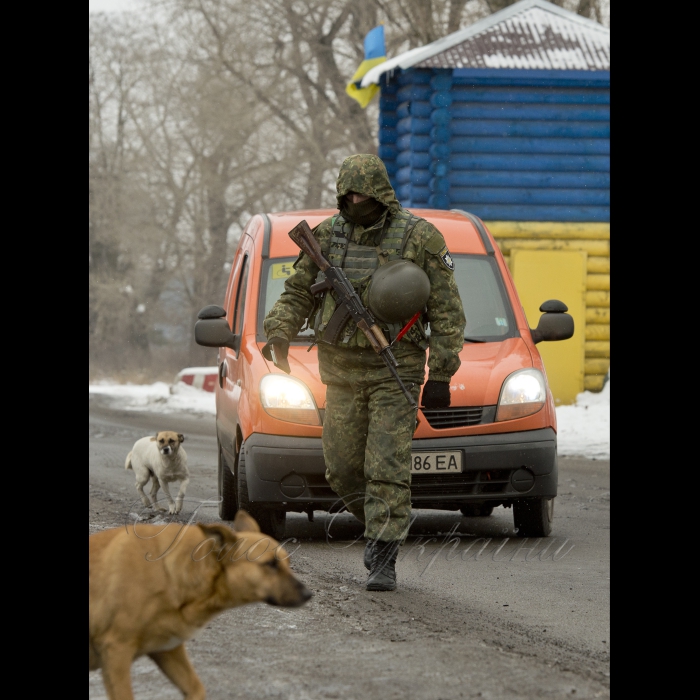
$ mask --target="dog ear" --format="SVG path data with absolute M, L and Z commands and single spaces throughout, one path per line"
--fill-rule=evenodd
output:
M 216 540 L 218 548 L 221 547 L 225 544 L 230 543 L 232 544 L 238 541 L 238 535 L 227 526 L 220 524 L 206 524 L 198 522 L 197 524 L 205 533 L 206 537 L 212 537 Z
M 184 442 L 185 438 L 184 434 L 178 433 L 178 438 L 180 443 Z
M 154 435 L 156 436 L 150 438 L 150 441 L 156 441 L 157 439 L 158 434 Z
M 233 523 L 233 527 L 236 532 L 261 532 L 258 524 L 253 517 L 243 510 L 238 510 Z

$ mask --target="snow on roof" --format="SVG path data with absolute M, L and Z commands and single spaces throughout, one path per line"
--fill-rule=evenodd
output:
M 372 68 L 362 79 L 362 87 L 378 83 L 382 74 L 400 68 L 501 68 L 563 70 L 610 70 L 610 30 L 595 22 L 543 0 L 522 0 L 467 27 L 422 47 L 412 49 Z

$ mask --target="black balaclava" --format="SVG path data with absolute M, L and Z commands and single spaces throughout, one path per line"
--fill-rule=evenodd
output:
M 351 203 L 346 195 L 344 198 L 343 206 L 341 210 L 343 217 L 353 223 L 362 225 L 366 227 L 376 222 L 383 213 L 386 208 L 382 203 L 372 197 L 359 203 Z

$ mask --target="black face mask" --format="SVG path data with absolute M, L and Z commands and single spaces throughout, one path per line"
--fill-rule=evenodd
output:
M 344 217 L 353 223 L 365 226 L 372 224 L 378 220 L 385 210 L 385 206 L 376 199 L 370 198 L 358 203 L 352 203 L 345 197 L 343 209 L 341 211 Z

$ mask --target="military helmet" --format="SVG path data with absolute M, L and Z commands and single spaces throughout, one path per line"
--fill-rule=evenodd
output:
M 392 261 L 378 268 L 371 277 L 368 293 L 368 305 L 370 310 L 377 319 L 386 323 L 397 323 L 408 320 L 415 314 L 425 308 L 430 292 L 430 283 L 427 274 L 417 265 L 410 260 L 402 259 Z

